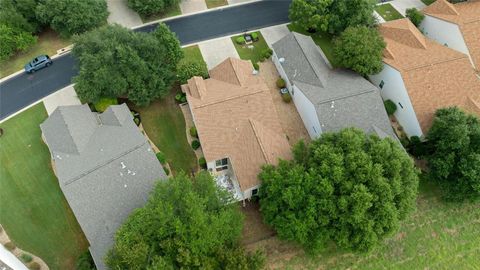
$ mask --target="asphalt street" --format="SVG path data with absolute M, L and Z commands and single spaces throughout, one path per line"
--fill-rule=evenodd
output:
M 288 22 L 288 8 L 291 0 L 264 0 L 262 1 L 210 11 L 165 21 L 172 31 L 176 33 L 182 45 L 189 44 L 224 36 Z M 31 74 L 22 73 L 1 83 L 0 88 L 0 120 L 52 93 L 70 84 L 72 78 L 77 74 L 78 68 L 74 58 L 70 53 L 54 59 L 54 65 Z M 134 31 L 148 32 L 156 29 L 156 24 L 151 24 L 137 29 Z

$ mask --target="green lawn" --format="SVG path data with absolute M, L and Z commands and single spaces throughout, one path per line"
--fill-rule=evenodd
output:
M 15 244 L 21 248 L 42 258 L 52 270 L 59 269 L 73 269 L 77 257 L 87 249 L 88 243 L 62 193 L 51 167 L 49 150 L 42 140 L 39 124 L 47 118 L 47 114 L 42 102 L 1 124 L 5 134 L 0 138 L 0 158 L 1 162 L 0 181 L 0 222 Z
M 388 4 L 377 5 L 375 8 L 375 9 L 380 16 L 387 21 L 389 21 L 404 18 L 391 4 L 387 3 Z
M 241 45 L 236 42 L 236 39 L 242 35 L 231 37 L 232 41 L 241 59 L 246 60 L 250 60 L 254 63 L 258 63 L 263 56 L 263 52 L 267 49 L 269 48 L 263 37 L 260 32 L 254 32 L 258 34 L 258 41 L 248 44 Z M 249 46 L 253 46 L 255 48 L 249 48 Z
M 62 38 L 52 30 L 46 30 L 39 35 L 37 43 L 32 47 L 26 51 L 17 54 L 13 56 L 6 60 L 0 62 L 0 77 L 4 77 L 23 69 L 24 65 L 30 61 L 35 57 L 42 54 L 46 54 L 51 56 L 56 54 L 57 50 L 68 46 L 71 44 L 71 40 Z
M 217 7 L 222 6 L 228 5 L 228 1 L 226 0 L 205 0 L 206 4 L 209 9 Z
M 144 16 L 140 14 L 141 20 L 142 18 L 143 23 L 146 23 L 162 19 L 179 15 L 181 15 L 181 11 L 179 3 L 166 10 L 165 12 L 153 14 L 148 16 Z
M 425 5 L 429 5 L 436 1 L 437 0 L 421 0 Z
M 297 269 L 298 265 L 303 269 L 403 269 L 407 270 L 416 269 L 479 269 L 478 258 L 480 258 L 480 203 L 447 204 L 441 201 L 438 196 L 438 191 L 434 184 L 422 181 L 420 185 L 420 190 L 417 202 L 417 211 L 410 216 L 407 220 L 403 222 L 398 232 L 379 247 L 368 254 L 359 254 L 343 253 L 330 250 L 315 258 L 302 256 L 285 263 L 287 269 Z
M 184 58 L 179 62 L 179 66 L 185 63 L 190 62 L 196 62 L 201 64 L 205 64 L 203 57 L 199 48 L 197 45 L 193 45 L 193 46 L 186 47 L 182 49 L 184 53 Z
M 165 155 L 168 162 L 172 170 L 173 175 L 183 170 L 188 173 L 197 169 L 197 160 L 192 148 L 187 141 L 186 134 L 185 121 L 181 109 L 174 99 L 175 94 L 180 90 L 177 85 L 169 95 L 161 100 L 157 100 L 145 108 L 136 108 L 139 112 L 141 116 L 143 126 L 148 136 Z
M 327 58 L 333 67 L 340 67 L 338 61 L 335 57 L 333 49 L 333 36 L 330 34 L 326 32 L 318 31 L 314 33 L 309 33 L 305 30 L 292 24 L 288 24 L 290 25 L 287 25 L 288 29 L 291 31 L 297 32 L 306 35 L 311 36 L 314 42 L 320 47 Z

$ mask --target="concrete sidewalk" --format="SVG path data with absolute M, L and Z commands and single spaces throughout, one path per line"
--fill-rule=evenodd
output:
M 192 13 L 206 10 L 208 9 L 206 4 L 205 0 L 181 0 L 180 5 L 181 13 L 184 14 Z
M 110 24 L 116 23 L 126 27 L 131 28 L 137 26 L 144 24 L 143 23 L 139 15 L 134 11 L 127 6 L 126 0 L 107 0 L 107 5 L 109 13 L 110 12 L 109 16 L 107 20 Z

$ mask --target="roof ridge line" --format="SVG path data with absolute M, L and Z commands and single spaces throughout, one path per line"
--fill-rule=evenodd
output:
M 458 60 L 465 58 L 467 58 L 467 55 L 463 55 L 465 56 L 460 56 L 455 58 L 439 61 L 433 62 L 433 63 L 416 66 L 407 69 L 403 69 L 403 71 L 409 71 L 422 68 L 424 67 L 436 65 Z
M 323 101 L 320 101 L 316 104 L 322 104 L 327 103 L 333 101 L 344 99 L 356 96 L 362 95 L 368 93 L 376 91 L 373 89 L 370 90 L 362 90 L 362 92 L 360 92 L 352 94 L 345 95 L 334 98 L 327 99 Z
M 130 153 L 140 148 L 148 142 L 146 141 L 128 150 L 121 153 L 116 157 L 112 158 L 111 159 L 84 172 L 75 177 L 72 178 L 67 181 L 66 181 L 64 185 L 67 186 L 75 182 L 85 176 L 109 164 L 125 155 Z
M 257 133 L 258 132 L 252 119 L 250 118 L 249 117 L 249 122 L 251 126 L 255 137 L 260 147 L 262 154 L 263 155 L 266 162 L 268 163 L 272 163 L 269 159 L 267 155 L 264 147 L 263 144 L 260 139 Z
M 302 55 L 304 55 L 307 60 L 307 61 L 309 65 L 312 69 L 315 74 L 320 82 L 321 86 L 321 87 L 325 87 L 321 79 L 321 75 L 320 77 L 318 73 L 317 73 L 310 60 L 305 53 L 305 51 L 301 44 L 299 43 L 297 38 L 295 34 L 293 34 L 294 38 L 298 45 L 301 49 Z M 318 46 L 314 43 L 312 38 L 309 36 L 311 42 L 313 42 L 317 50 L 320 50 Z M 324 62 L 325 60 L 322 55 L 321 59 L 322 58 Z M 321 55 L 323 54 L 321 52 L 320 55 Z M 291 33 L 295 33 L 297 32 L 293 32 Z M 299 34 L 298 32 L 297 34 Z
M 221 100 L 215 101 L 208 103 L 193 107 L 196 108 L 201 108 L 216 104 L 228 101 L 239 98 L 252 95 L 258 94 L 264 92 L 264 90 L 259 90 L 251 93 L 247 93 L 234 96 Z

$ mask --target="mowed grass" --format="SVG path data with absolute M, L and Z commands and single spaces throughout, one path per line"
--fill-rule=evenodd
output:
M 250 60 L 254 63 L 258 63 L 261 59 L 263 57 L 263 53 L 269 48 L 265 40 L 261 34 L 260 32 L 254 32 L 258 34 L 258 41 L 249 44 L 245 44 L 241 45 L 236 42 L 236 39 L 242 35 L 235 36 L 231 38 L 238 53 L 241 59 L 246 60 Z M 249 48 L 249 46 L 253 46 L 253 48 Z
M 51 167 L 49 150 L 42 140 L 39 125 L 48 117 L 42 102 L 33 107 L 10 119 L 0 125 L 4 132 L 0 139 L 0 157 L 1 161 L 0 182 L 0 222 L 13 241 L 17 246 L 42 258 L 52 270 L 59 269 L 75 269 L 75 259 L 88 248 L 88 243 L 83 233 L 61 191 Z
M 25 64 L 32 60 L 36 56 L 44 54 L 51 56 L 56 54 L 57 50 L 71 45 L 71 40 L 62 38 L 55 32 L 52 30 L 47 30 L 43 32 L 38 36 L 37 43 L 27 50 L 23 52 L 18 53 L 0 63 L 0 77 L 4 77 L 23 69 Z
M 190 174 L 192 170 L 197 171 L 197 160 L 192 148 L 188 143 L 186 136 L 186 132 L 185 121 L 181 109 L 174 99 L 175 94 L 180 91 L 179 86 L 175 86 L 169 95 L 152 103 L 148 107 L 142 108 L 136 108 L 139 112 L 141 116 L 143 126 L 148 136 L 163 153 L 164 153 L 174 175 L 182 171 Z
M 388 4 L 377 5 L 375 8 L 375 9 L 380 16 L 387 21 L 389 21 L 404 18 L 391 4 L 387 3 Z
M 306 255 L 300 255 L 288 261 L 278 260 L 270 263 L 284 269 L 400 269 L 404 270 L 419 269 L 479 269 L 480 247 L 480 202 L 475 203 L 449 204 L 440 200 L 436 186 L 430 182 L 422 181 L 420 185 L 420 190 L 417 202 L 417 211 L 403 222 L 398 232 L 370 253 L 364 254 L 356 254 L 341 252 L 330 249 L 316 257 L 310 257 Z
M 209 9 L 217 7 L 222 6 L 228 5 L 228 1 L 226 0 L 205 0 L 206 4 Z
M 181 12 L 180 5 L 178 4 L 169 8 L 163 12 L 154 14 L 148 16 L 144 16 L 140 14 L 139 14 L 144 24 L 145 23 L 146 23 L 162 19 L 179 15 L 181 15 Z
M 304 35 L 311 36 L 315 44 L 319 46 L 333 67 L 340 67 L 339 63 L 334 54 L 333 36 L 327 32 L 319 31 L 314 33 L 310 33 L 303 29 L 293 24 L 286 25 L 290 31 L 300 33 Z
M 186 47 L 182 49 L 184 53 L 184 58 L 179 62 L 178 66 L 180 66 L 183 64 L 190 62 L 196 62 L 200 64 L 205 65 L 205 62 L 202 55 L 200 50 L 198 46 L 197 45 L 193 45 L 193 46 Z

